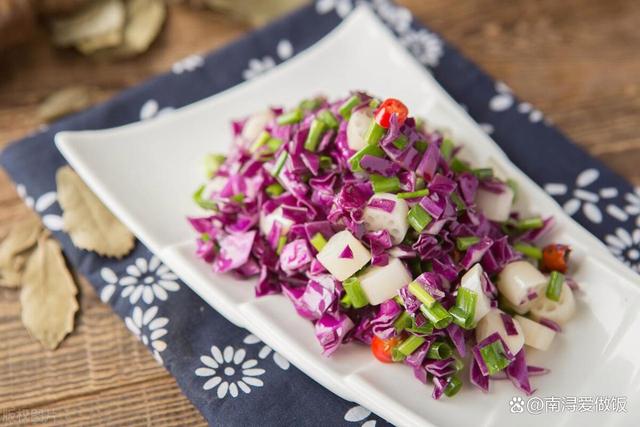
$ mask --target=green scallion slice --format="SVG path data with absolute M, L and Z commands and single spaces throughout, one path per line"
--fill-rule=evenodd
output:
M 275 183 L 271 184 L 265 188 L 266 193 L 271 197 L 276 197 L 280 195 L 285 191 L 283 187 L 278 183 Z
M 355 107 L 361 102 L 360 98 L 356 95 L 353 95 L 341 105 L 338 111 L 341 116 L 346 120 L 349 120 L 353 109 Z
M 423 209 L 419 204 L 415 204 L 410 210 L 408 214 L 408 222 L 416 232 L 420 233 L 432 220 L 432 216 Z
M 206 187 L 207 186 L 203 184 L 195 191 L 192 197 L 195 203 L 202 208 L 208 210 L 217 210 L 217 205 L 214 201 L 203 198 L 203 194 Z
M 452 321 L 452 317 L 449 313 L 440 303 L 436 302 L 432 307 L 428 307 L 423 304 L 420 306 L 420 310 L 425 317 L 433 324 L 436 329 L 442 329 L 447 327 Z
M 318 114 L 318 119 L 322 121 L 326 126 L 332 129 L 337 129 L 339 126 L 339 122 L 330 110 L 324 110 Z
M 217 173 L 221 165 L 225 162 L 226 158 L 224 155 L 218 154 L 209 154 L 205 156 L 204 161 L 205 176 L 208 178 L 213 178 Z
M 255 153 L 257 151 L 267 143 L 271 137 L 271 135 L 266 131 L 262 131 L 258 137 L 252 145 L 249 150 L 251 153 Z
M 550 274 L 548 283 L 545 294 L 548 299 L 555 301 L 559 301 L 563 286 L 564 282 L 564 275 L 557 271 L 552 271 Z
M 303 117 L 303 113 L 302 110 L 298 108 L 290 111 L 279 116 L 276 119 L 277 124 L 282 125 L 287 125 L 297 123 L 301 121 Z
M 316 233 L 310 240 L 310 242 L 315 249 L 319 252 L 323 249 L 324 246 L 326 245 L 327 241 L 321 233 Z
M 278 177 L 286 162 L 288 158 L 288 152 L 286 151 L 282 151 L 278 157 L 271 172 L 271 176 Z
M 379 175 L 374 174 L 370 176 L 370 178 L 374 192 L 379 193 L 393 193 L 397 192 L 400 188 L 400 179 L 396 176 L 390 177 L 386 177 Z
M 428 349 L 426 357 L 431 359 L 440 360 L 447 359 L 453 355 L 453 350 L 451 346 L 447 343 L 443 341 L 435 341 Z
M 479 180 L 484 180 L 489 179 L 493 177 L 493 169 L 491 168 L 478 168 L 471 170 L 472 174 L 476 176 Z
M 396 197 L 397 196 L 400 199 L 410 199 L 422 197 L 426 196 L 430 193 L 428 189 L 421 189 L 423 190 L 419 190 L 411 192 L 405 192 L 397 193 Z
M 453 141 L 447 138 L 445 138 L 442 142 L 440 147 L 440 151 L 443 157 L 448 161 L 451 157 L 454 149 L 454 145 Z
M 520 242 L 514 244 L 514 249 L 519 252 L 530 258 L 538 260 L 542 260 L 542 251 L 540 248 L 530 245 L 525 244 Z
M 350 300 L 353 307 L 357 309 L 368 305 L 368 299 L 365 294 L 361 287 L 359 280 L 355 277 L 350 277 L 343 282 L 343 287 Z
M 483 347 L 479 350 L 481 356 L 485 364 L 490 375 L 498 373 L 508 366 L 510 362 L 506 355 L 504 347 L 501 341 L 497 340 Z
M 544 222 L 541 217 L 531 217 L 533 218 L 528 218 L 517 221 L 515 225 L 517 229 L 522 231 L 541 228 L 544 226 Z
M 411 335 L 401 343 L 398 345 L 397 350 L 405 356 L 409 356 L 416 350 L 425 342 L 425 338 L 415 335 Z
M 381 126 L 373 118 L 370 125 L 365 134 L 365 140 L 368 145 L 377 145 L 380 140 L 387 130 Z
M 394 322 L 394 327 L 397 333 L 398 333 L 406 329 L 411 327 L 413 320 L 411 316 L 407 311 L 403 311 Z
M 433 296 L 429 292 L 423 288 L 421 284 L 416 281 L 412 281 L 408 286 L 408 291 L 413 295 L 423 304 L 429 308 L 432 308 L 437 302 Z
M 450 168 L 456 173 L 461 173 L 470 171 L 471 169 L 467 163 L 463 161 L 456 157 L 454 157 L 451 161 Z
M 456 246 L 458 250 L 463 251 L 467 250 L 469 247 L 479 242 L 481 238 L 474 236 L 463 236 L 465 237 L 460 237 L 456 239 Z
M 304 144 L 304 148 L 310 151 L 315 151 L 325 130 L 326 126 L 325 123 L 317 119 L 314 119 L 311 124 L 310 129 Z
M 354 172 L 362 171 L 360 164 L 360 162 L 365 155 L 368 155 L 378 157 L 384 157 L 385 153 L 379 146 L 375 145 L 367 145 L 354 154 L 349 160 L 350 169 Z
M 462 382 L 457 375 L 452 375 L 449 380 L 446 386 L 445 385 L 444 394 L 448 397 L 452 397 L 454 396 L 461 390 L 462 386 Z
M 277 251 L 276 249 L 276 251 L 278 255 L 280 255 L 287 241 L 287 237 L 285 236 L 281 236 L 278 241 Z
M 477 293 L 467 288 L 461 288 L 458 289 L 456 299 L 456 305 L 450 310 L 454 323 L 466 329 L 472 329 L 478 296 Z

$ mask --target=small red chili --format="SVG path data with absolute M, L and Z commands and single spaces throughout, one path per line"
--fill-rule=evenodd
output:
M 541 263 L 541 268 L 545 271 L 557 271 L 562 273 L 566 273 L 568 266 L 567 266 L 569 255 L 571 251 L 570 246 L 559 244 L 551 244 L 543 247 L 543 255 Z
M 398 122 L 401 126 L 404 123 L 408 115 L 408 109 L 404 103 L 394 98 L 388 98 L 382 102 L 375 113 L 375 120 L 377 124 L 386 129 L 390 126 L 391 115 L 396 114 Z

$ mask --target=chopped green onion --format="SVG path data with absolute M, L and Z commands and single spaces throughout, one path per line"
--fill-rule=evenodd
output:
M 326 245 L 327 241 L 321 233 L 316 233 L 310 240 L 310 242 L 315 249 L 319 252 L 323 249 L 324 246 Z
M 272 197 L 276 197 L 280 195 L 285 191 L 283 187 L 278 183 L 273 183 L 266 187 L 265 190 L 268 195 Z
M 391 349 L 392 362 L 402 362 L 406 357 L 405 355 L 398 350 L 398 346 L 397 346 Z
M 340 303 L 343 307 L 347 308 L 351 308 L 352 306 L 352 304 L 349 295 L 345 293 L 343 297 L 340 299 Z
M 551 271 L 549 278 L 549 282 L 546 288 L 546 297 L 551 300 L 555 301 L 559 301 L 563 286 L 564 282 L 564 275 L 557 271 Z
M 232 196 L 231 199 L 232 200 L 236 202 L 241 203 L 244 201 L 245 195 L 241 193 L 239 193 Z
M 374 192 L 379 193 L 393 193 L 397 192 L 400 188 L 400 179 L 396 176 L 390 177 L 386 177 L 379 175 L 374 174 L 370 176 Z
M 332 129 L 337 129 L 339 126 L 339 122 L 330 110 L 323 110 L 323 111 L 319 113 L 317 118 L 321 121 L 328 127 Z
M 463 251 L 467 250 L 469 247 L 479 242 L 481 238 L 474 236 L 466 236 L 464 237 L 460 237 L 456 239 L 456 246 L 458 250 Z
M 303 117 L 302 110 L 298 108 L 290 111 L 281 115 L 277 117 L 276 121 L 278 125 L 287 125 L 297 123 L 301 121 Z
M 271 137 L 270 133 L 266 131 L 262 131 L 249 150 L 251 153 L 255 153 L 257 151 L 268 142 Z
M 493 169 L 491 168 L 479 168 L 471 170 L 472 174 L 476 176 L 479 180 L 485 180 L 493 177 Z
M 287 241 L 287 237 L 285 236 L 281 236 L 278 241 L 277 251 L 276 249 L 276 251 L 278 255 L 281 253 Z
M 394 322 L 394 327 L 397 333 L 398 333 L 408 328 L 410 328 L 413 322 L 411 315 L 406 311 L 403 311 L 400 315 Z
M 405 192 L 397 193 L 396 197 L 397 196 L 400 199 L 410 199 L 427 196 L 429 194 L 429 190 L 427 189 L 421 189 L 423 190 L 419 190 L 411 192 Z
M 465 210 L 466 210 L 466 205 L 457 192 L 453 192 L 452 194 L 451 192 L 451 200 L 455 203 L 457 212 L 461 212 Z
M 271 172 L 271 176 L 278 177 L 288 158 L 288 152 L 286 151 L 282 151 L 278 157 Z
M 370 108 L 377 108 L 380 104 L 380 100 L 374 98 L 370 100 L 369 105 Z
M 276 138 L 271 138 L 267 141 L 266 145 L 272 153 L 276 151 L 283 143 L 284 142 L 280 139 Z
M 405 148 L 407 146 L 408 142 L 408 140 L 406 136 L 404 135 L 400 135 L 399 137 L 395 139 L 392 143 L 395 147 L 401 150 Z
M 414 146 L 417 151 L 421 153 L 424 153 L 426 150 L 428 146 L 428 144 L 427 142 L 422 140 L 417 140 L 419 141 L 416 141 Z
M 428 349 L 426 357 L 431 359 L 440 360 L 447 359 L 453 355 L 453 350 L 451 346 L 447 343 L 443 341 L 435 341 Z
M 393 298 L 393 299 L 399 306 L 404 307 L 404 302 L 402 298 L 398 295 L 395 295 Z
M 361 171 L 360 162 L 365 155 L 368 155 L 378 157 L 384 157 L 385 153 L 379 146 L 375 145 L 367 145 L 354 154 L 349 160 L 350 169 L 354 172 Z
M 467 163 L 463 161 L 456 157 L 454 157 L 451 162 L 450 168 L 456 173 L 469 172 L 471 169 Z
M 314 98 L 306 99 L 300 102 L 299 107 L 301 109 L 305 111 L 313 111 L 319 108 L 322 104 L 324 100 L 325 99 L 321 97 L 318 97 Z
M 410 210 L 408 214 L 408 221 L 411 226 L 419 233 L 432 221 L 432 216 L 423 209 L 419 204 L 415 204 Z
M 478 296 L 476 292 L 469 289 L 460 287 L 457 292 L 456 301 L 456 305 L 449 311 L 453 318 L 453 322 L 466 329 L 472 329 Z
M 542 260 L 542 250 L 537 247 L 519 242 L 514 244 L 514 249 L 528 257 L 538 260 Z
M 416 335 L 412 335 L 397 346 L 397 350 L 405 356 L 409 356 L 416 350 L 425 342 L 425 338 Z
M 349 120 L 353 109 L 356 106 L 361 102 L 360 98 L 356 95 L 353 95 L 346 101 L 340 106 L 338 112 L 345 120 Z
M 433 296 L 426 290 L 416 281 L 412 281 L 408 286 L 408 291 L 418 299 L 421 303 L 430 308 L 434 306 L 437 302 Z
M 192 197 L 193 197 L 194 202 L 204 209 L 211 210 L 217 210 L 217 205 L 214 201 L 205 199 L 203 198 L 203 194 L 206 187 L 203 183 L 194 193 Z
M 510 362 L 506 356 L 506 353 L 502 341 L 498 340 L 479 349 L 481 357 L 484 361 L 490 375 L 496 374 L 508 366 Z
M 420 190 L 426 188 L 426 183 L 423 177 L 419 176 L 417 177 L 416 178 L 415 189 L 418 190 Z
M 526 231 L 524 230 L 538 229 L 543 227 L 544 223 L 541 217 L 531 217 L 533 218 L 528 218 L 520 220 L 514 226 L 519 230 Z
M 343 287 L 351 302 L 354 308 L 361 308 L 369 304 L 368 299 L 364 293 L 361 287 L 359 280 L 355 277 L 350 277 L 343 282 Z
M 415 320 L 412 320 L 412 323 L 411 327 L 405 329 L 408 333 L 409 332 L 416 334 L 425 335 L 431 335 L 433 331 L 433 326 L 434 325 L 429 322 L 425 322 L 423 325 L 419 326 L 416 325 Z
M 205 232 L 203 233 L 201 233 L 200 238 L 201 241 L 206 242 L 212 239 L 211 238 L 209 234 L 210 233 Z
M 447 138 L 445 138 L 442 142 L 440 148 L 441 153 L 445 160 L 449 160 L 450 159 L 453 152 L 454 146 L 453 141 Z
M 304 148 L 310 151 L 315 151 L 322 135 L 324 132 L 326 127 L 325 123 L 317 119 L 314 119 L 311 124 L 310 129 L 304 144 Z
M 460 371 L 465 367 L 464 362 L 460 359 L 454 356 L 454 361 L 455 359 L 454 365 L 455 369 L 459 372 Z
M 380 140 L 387 130 L 381 126 L 373 118 L 370 125 L 365 134 L 365 140 L 368 145 L 377 145 Z
M 446 309 L 437 301 L 432 307 L 428 307 L 423 304 L 420 306 L 420 310 L 425 317 L 433 324 L 436 329 L 442 329 L 447 327 L 452 321 L 452 317 Z
M 456 375 L 452 375 L 449 380 L 444 390 L 444 394 L 448 397 L 452 397 L 456 395 L 460 390 L 462 387 L 462 381 Z
M 204 161 L 205 176 L 208 178 L 213 178 L 217 173 L 221 165 L 225 162 L 226 158 L 224 155 L 218 154 L 209 154 L 205 156 Z

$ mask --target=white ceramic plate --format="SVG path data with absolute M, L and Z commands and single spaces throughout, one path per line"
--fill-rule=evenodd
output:
M 559 206 L 507 159 L 500 149 L 412 57 L 368 8 L 361 6 L 335 30 L 311 48 L 264 75 L 160 118 L 102 131 L 62 132 L 56 135 L 56 143 L 65 157 L 93 190 L 138 237 L 208 303 L 234 323 L 247 328 L 322 385 L 346 399 L 360 403 L 396 425 L 482 426 L 517 425 L 629 425 L 640 416 L 640 308 L 639 278 L 609 254 L 604 245 L 563 213 Z M 580 263 L 573 274 L 584 290 L 580 296 L 578 314 L 558 338 L 550 355 L 529 351 L 529 362 L 551 368 L 552 374 L 531 379 L 539 397 L 620 396 L 627 399 L 627 415 L 604 413 L 533 415 L 510 413 L 509 400 L 520 395 L 508 381 L 494 381 L 488 395 L 468 385 L 455 399 L 431 400 L 431 389 L 414 380 L 412 370 L 402 365 L 382 365 L 373 358 L 365 346 L 347 345 L 330 358 L 322 357 L 310 323 L 298 317 L 288 300 L 282 295 L 254 298 L 253 283 L 245 283 L 224 275 L 216 275 L 194 256 L 194 236 L 184 217 L 196 213 L 190 196 L 201 180 L 200 163 L 205 152 L 225 152 L 231 141 L 229 121 L 272 105 L 294 105 L 299 99 L 320 93 L 339 97 L 356 87 L 384 97 L 393 96 L 405 100 L 412 113 L 452 130 L 455 139 L 468 144 L 468 154 L 480 164 L 492 163 L 518 182 L 521 192 L 519 207 L 529 213 L 553 214 L 559 222 L 549 239 L 571 244 Z M 379 52 L 386 52 L 386 61 L 379 61 Z

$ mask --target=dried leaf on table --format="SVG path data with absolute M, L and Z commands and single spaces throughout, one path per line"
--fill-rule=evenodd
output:
M 79 307 L 76 299 L 77 289 L 72 277 L 67 267 L 59 245 L 55 240 L 43 236 L 38 241 L 36 249 L 28 260 L 23 278 L 23 286 L 20 297 L 22 309 L 22 321 L 32 336 L 38 340 L 46 348 L 51 350 L 55 349 L 67 334 L 73 331 L 74 323 L 74 316 Z
M 309 2 L 305 0 L 263 0 L 259 1 L 249 0 L 205 0 L 208 7 L 232 14 L 239 19 L 246 21 L 256 26 L 263 25 L 271 20 Z
M 28 257 L 36 243 L 38 238 L 43 232 L 43 227 L 38 217 L 34 214 L 30 214 L 28 218 L 14 225 L 6 237 L 0 244 L 0 285 L 7 287 L 15 288 L 20 286 L 25 265 Z
M 49 122 L 69 114 L 80 111 L 92 105 L 95 101 L 96 95 L 94 90 L 85 86 L 70 86 L 53 93 L 44 100 L 38 108 L 38 116 L 44 121 Z
M 146 51 L 157 37 L 165 21 L 167 12 L 165 2 L 161 0 L 129 0 L 126 4 L 126 22 L 124 30 L 122 43 L 118 46 L 112 48 L 99 51 L 96 56 L 99 58 L 123 58 L 137 55 Z
M 125 6 L 121 0 L 101 0 L 92 2 L 72 16 L 54 20 L 52 24 L 53 40 L 55 45 L 64 47 L 69 46 L 73 46 L 81 42 L 85 42 L 89 39 L 103 36 L 117 30 L 123 30 L 125 22 Z
M 120 258 L 129 253 L 134 247 L 135 239 L 133 235 L 105 206 L 74 171 L 66 165 L 57 171 L 56 178 L 59 203 L 63 210 L 63 218 L 64 228 L 69 234 L 74 245 L 79 248 L 96 252 L 101 255 L 106 256 Z

